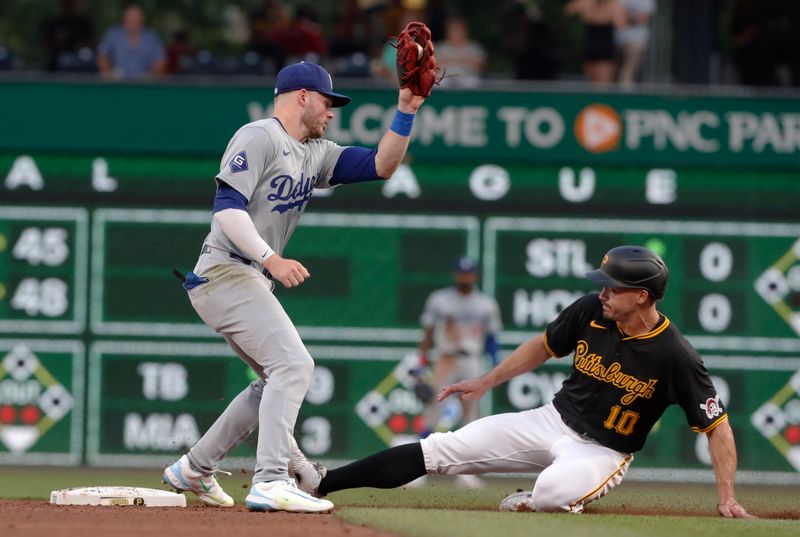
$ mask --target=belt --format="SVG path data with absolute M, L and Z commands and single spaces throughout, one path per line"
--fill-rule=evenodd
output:
M 224 259 L 226 253 L 228 258 L 246 265 L 253 266 L 253 262 L 250 260 L 233 252 L 229 252 L 221 249 L 215 248 L 207 244 L 203 244 L 201 251 L 201 255 L 208 254 L 213 254 L 212 257 Z M 266 277 L 270 280 L 273 280 L 272 276 L 267 269 L 257 265 L 258 268 L 262 273 Z

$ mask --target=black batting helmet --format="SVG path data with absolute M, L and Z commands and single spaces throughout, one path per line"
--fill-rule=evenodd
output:
M 604 287 L 615 288 L 644 288 L 657 300 L 663 299 L 668 277 L 668 270 L 662 259 L 649 249 L 639 246 L 619 246 L 608 251 L 602 261 L 600 268 L 586 273 L 586 277 L 593 282 Z

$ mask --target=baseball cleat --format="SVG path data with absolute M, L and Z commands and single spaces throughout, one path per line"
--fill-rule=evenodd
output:
M 298 489 L 293 479 L 254 483 L 245 500 L 246 507 L 252 511 L 282 511 L 302 513 L 330 513 L 334 507 L 333 503 L 327 500 L 316 498 Z
M 502 500 L 499 505 L 499 512 L 535 512 L 532 501 L 532 491 L 518 491 L 518 492 L 511 494 Z
M 298 488 L 306 493 L 316 497 L 320 496 L 318 490 L 320 483 L 327 473 L 327 469 L 321 463 L 309 461 L 299 448 L 293 437 L 290 443 L 291 445 L 289 467 L 290 477 L 295 478 Z
M 179 492 L 190 491 L 195 493 L 201 501 L 210 506 L 223 507 L 230 507 L 234 505 L 233 498 L 226 493 L 219 485 L 213 474 L 208 475 L 197 471 L 192 468 L 187 456 L 183 455 L 180 459 L 166 469 L 161 480 Z

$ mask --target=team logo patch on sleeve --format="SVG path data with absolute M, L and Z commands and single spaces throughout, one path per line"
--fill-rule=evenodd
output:
M 232 172 L 235 173 L 248 170 L 248 165 L 246 151 L 241 151 L 230 161 L 229 166 Z
M 700 408 L 704 410 L 708 418 L 711 419 L 723 413 L 723 409 L 718 395 L 714 399 L 710 398 L 703 404 L 699 404 Z

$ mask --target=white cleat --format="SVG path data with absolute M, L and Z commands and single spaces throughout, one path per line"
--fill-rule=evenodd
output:
M 499 505 L 499 512 L 535 512 L 532 501 L 532 491 L 519 491 L 508 496 L 501 501 Z
M 295 478 L 298 488 L 304 492 L 313 496 L 319 497 L 318 489 L 322 479 L 327 475 L 327 470 L 322 464 L 308 460 L 292 437 L 289 467 L 290 476 Z
M 226 493 L 219 485 L 213 474 L 208 475 L 196 471 L 192 468 L 187 456 L 183 455 L 180 459 L 166 469 L 161 480 L 175 489 L 179 492 L 190 491 L 195 493 L 201 501 L 210 506 L 223 507 L 230 507 L 234 505 L 233 498 Z
M 282 511 L 302 513 L 331 513 L 334 507 L 333 503 L 327 500 L 316 498 L 304 492 L 297 487 L 294 479 L 265 482 L 260 482 L 253 485 L 245 500 L 246 507 L 252 511 Z

